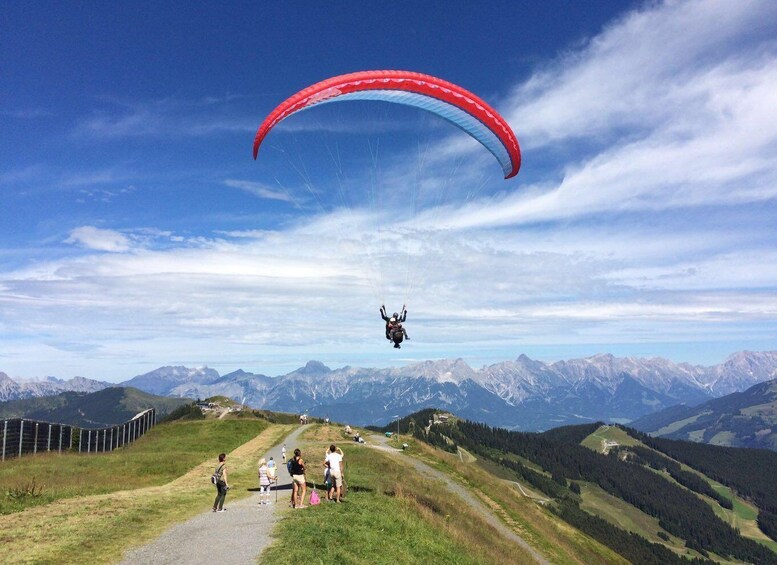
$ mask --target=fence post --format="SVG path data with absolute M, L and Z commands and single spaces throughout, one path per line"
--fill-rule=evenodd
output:
M 35 426 L 34 441 L 33 454 L 37 454 L 38 435 L 39 433 L 39 423 L 37 422 L 36 421 Z
M 20 422 L 20 428 L 19 449 L 19 457 L 21 457 L 22 453 L 22 446 L 23 434 L 24 422 L 23 418 Z
M 107 433 L 107 429 L 104 429 L 103 432 L 103 446 L 102 451 L 105 452 L 106 450 L 106 443 Z
M 113 449 L 113 448 L 114 428 L 112 427 L 110 431 L 110 451 L 114 450 Z
M 6 447 L 7 429 L 8 425 L 8 420 L 4 420 L 3 440 L 2 457 L 2 461 L 6 460 L 5 459 Z
M 82 447 L 83 443 L 82 440 L 83 430 L 81 429 L 79 429 L 79 453 L 83 452 L 82 451 Z
M 87 447 L 88 445 L 87 453 L 91 453 L 91 431 L 93 430 L 89 430 L 88 433 L 88 440 Z
M 48 434 L 47 447 L 47 451 L 50 452 L 51 448 L 51 438 L 52 426 L 50 423 L 48 426 Z
M 59 443 L 58 452 L 61 453 L 62 449 L 62 443 L 64 426 L 60 424 Z

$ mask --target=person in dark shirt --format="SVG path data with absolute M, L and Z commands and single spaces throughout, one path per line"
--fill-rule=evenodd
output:
M 291 462 L 292 488 L 291 502 L 293 508 L 305 508 L 304 503 L 303 505 L 306 489 L 305 464 L 302 458 L 300 449 L 295 449 L 293 458 Z

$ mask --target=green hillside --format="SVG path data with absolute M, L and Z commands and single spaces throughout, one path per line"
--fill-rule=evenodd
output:
M 59 423 L 86 428 L 99 428 L 119 424 L 127 421 L 146 409 L 156 408 L 158 420 L 179 407 L 193 402 L 188 399 L 163 397 L 152 395 L 131 387 L 110 387 L 94 393 L 65 392 L 54 396 L 33 398 L 0 403 L 0 418 L 22 418 Z
M 770 505 L 751 504 L 747 509 L 744 495 L 729 497 L 717 491 L 711 477 L 691 468 L 688 461 L 679 462 L 644 445 L 641 437 L 635 437 L 620 427 L 593 425 L 571 427 L 539 434 L 512 432 L 470 422 L 459 422 L 454 425 L 439 426 L 435 433 L 444 435 L 476 456 L 490 461 L 513 473 L 515 480 L 527 482 L 549 498 L 548 508 L 562 519 L 608 546 L 632 562 L 681 563 L 686 559 L 711 559 L 715 561 L 744 561 L 754 563 L 777 563 L 777 544 L 767 534 L 768 528 L 761 527 L 760 517 L 769 515 Z M 760 482 L 772 487 L 777 486 L 777 476 L 761 474 Z M 746 459 L 750 454 L 756 462 L 757 452 L 736 450 L 739 457 Z M 542 472 L 523 464 L 513 456 L 521 457 L 540 467 Z
M 723 446 L 761 448 L 777 450 L 777 379 L 758 384 L 743 392 L 731 394 L 705 403 L 695 407 L 682 406 L 674 407 L 644 417 L 629 424 L 634 428 L 655 436 L 700 442 Z

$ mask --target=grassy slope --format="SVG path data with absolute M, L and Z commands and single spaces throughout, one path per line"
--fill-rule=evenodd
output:
M 673 433 L 678 431 L 687 425 L 691 424 L 697 421 L 703 414 L 702 413 L 671 423 L 651 433 L 655 436 L 660 436 Z
M 529 563 L 531 559 L 525 551 L 503 537 L 457 497 L 449 495 L 437 482 L 423 477 L 411 467 L 403 466 L 395 457 L 344 440 L 341 429 L 334 426 L 314 426 L 304 434 L 303 454 L 307 453 L 307 464 L 316 466 L 314 454 L 321 453 L 322 459 L 325 447 L 334 442 L 345 451 L 346 479 L 349 490 L 345 503 L 338 505 L 324 503 L 321 507 L 293 512 L 278 525 L 276 542 L 261 555 L 261 562 L 285 561 L 346 564 L 449 563 L 473 564 L 488 563 L 504 563 L 504 555 L 512 555 L 521 562 Z
M 524 497 L 516 487 L 508 482 L 495 476 L 478 464 L 463 463 L 457 455 L 436 450 L 424 444 L 412 441 L 412 454 L 418 457 L 434 467 L 447 473 L 460 483 L 477 494 L 480 499 L 488 506 L 510 527 L 553 563 L 624 563 L 623 559 L 614 552 L 560 520 L 547 509 L 530 498 Z
M 207 480 L 215 467 L 215 455 L 220 451 L 229 452 L 231 497 L 247 496 L 249 487 L 255 486 L 255 465 L 258 457 L 288 434 L 290 426 L 270 425 L 260 420 L 226 420 L 185 422 L 158 426 L 132 446 L 109 455 L 78 455 L 53 458 L 32 457 L 6 463 L 2 468 L 4 481 L 9 481 L 32 465 L 50 475 L 53 481 L 48 488 L 57 493 L 53 503 L 31 506 L 22 511 L 0 516 L 0 541 L 4 551 L 14 554 L 14 562 L 82 562 L 86 551 L 92 563 L 117 562 L 125 550 L 155 538 L 169 526 L 200 513 L 212 504 L 213 488 Z M 96 490 L 106 494 L 88 495 Z
M 603 440 L 617 441 L 620 446 L 638 445 L 639 442 L 630 436 L 623 430 L 615 426 L 603 425 L 583 440 L 580 444 L 602 454 L 602 444 Z
M 266 422 L 254 419 L 235 421 L 224 420 L 211 422 L 193 421 L 158 425 L 133 444 L 107 454 L 49 453 L 6 461 L 0 468 L 0 492 L 21 487 L 33 480 L 44 488 L 40 497 L 15 500 L 4 497 L 0 498 L 0 514 L 18 511 L 30 505 L 43 504 L 64 498 L 113 492 L 122 489 L 130 489 L 164 484 L 180 476 L 221 451 L 230 451 L 256 435 L 268 426 Z
M 469 505 L 436 481 L 424 477 L 411 466 L 402 464 L 402 458 L 415 457 L 444 472 L 475 495 L 505 523 L 553 563 L 625 563 L 622 558 L 552 515 L 548 510 L 520 494 L 516 488 L 485 470 L 468 458 L 444 452 L 403 436 L 409 447 L 406 451 L 391 456 L 343 440 L 339 428 L 322 426 L 311 429 L 304 438 L 319 445 L 309 448 L 315 452 L 334 440 L 346 450 L 346 478 L 352 490 L 347 504 L 320 509 L 327 512 L 321 520 L 313 513 L 297 512 L 281 524 L 277 543 L 262 555 L 262 562 L 273 562 L 278 559 L 308 560 L 319 563 L 365 563 L 443 562 L 460 563 L 528 563 L 532 560 L 514 542 L 508 541 Z

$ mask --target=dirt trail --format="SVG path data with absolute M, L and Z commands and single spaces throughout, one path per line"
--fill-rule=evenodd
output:
M 425 476 L 433 477 L 442 481 L 450 491 L 462 498 L 492 526 L 509 539 L 515 542 L 531 554 L 536 562 L 546 565 L 550 563 L 521 537 L 506 525 L 481 501 L 463 486 L 455 482 L 451 477 L 419 460 L 409 456 L 403 456 L 402 460 L 408 463 Z M 399 457 L 403 452 L 399 449 L 386 445 L 388 439 L 384 436 L 373 435 L 366 446 L 386 452 Z
M 258 505 L 258 492 L 246 498 L 232 502 L 228 493 L 225 506 L 227 511 L 215 514 L 209 510 L 185 522 L 172 527 L 151 543 L 127 552 L 121 565 L 149 564 L 182 565 L 211 565 L 215 562 L 232 564 L 255 563 L 262 551 L 272 543 L 271 534 L 274 526 L 288 506 L 291 484 L 291 480 L 283 465 L 280 443 L 264 453 L 265 458 L 273 457 L 278 464 L 278 490 L 273 492 L 271 498 L 272 504 L 265 506 Z M 287 436 L 283 442 L 290 446 L 296 446 L 300 435 L 307 426 L 302 426 Z M 230 455 L 237 457 L 242 446 Z

